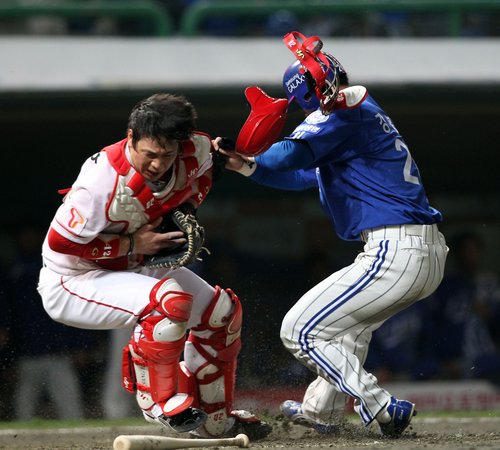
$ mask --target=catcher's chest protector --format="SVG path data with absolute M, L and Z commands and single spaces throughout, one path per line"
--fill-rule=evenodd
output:
M 183 203 L 194 195 L 196 204 L 201 204 L 211 187 L 211 177 L 202 175 L 211 167 L 211 159 L 210 154 L 211 142 L 207 136 L 200 134 L 195 134 L 192 140 L 183 142 L 181 156 L 176 160 L 171 178 L 162 190 L 154 193 L 146 184 L 146 180 L 130 164 L 125 155 L 126 139 L 104 149 L 111 165 L 117 172 L 115 187 L 107 206 L 107 213 L 110 221 L 128 223 L 127 232 L 133 233 L 143 225 L 154 220 Z

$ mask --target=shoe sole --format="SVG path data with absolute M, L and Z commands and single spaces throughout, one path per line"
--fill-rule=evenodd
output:
M 309 428 L 313 429 L 320 434 L 333 434 L 338 431 L 338 427 L 334 425 L 326 424 L 322 424 L 314 421 L 301 413 L 289 414 L 286 413 L 284 408 L 280 405 L 280 410 L 286 418 L 295 424 Z
M 168 418 L 165 419 L 160 417 L 156 419 L 161 423 L 161 424 L 175 432 L 179 433 L 183 433 L 192 431 L 204 425 L 207 420 L 208 416 L 205 412 L 200 411 L 199 414 L 195 420 L 185 422 L 179 425 L 171 424 Z

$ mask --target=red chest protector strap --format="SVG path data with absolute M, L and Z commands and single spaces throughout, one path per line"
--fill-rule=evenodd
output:
M 123 139 L 123 140 L 111 145 L 105 147 L 102 151 L 106 152 L 106 155 L 112 167 L 116 170 L 118 174 L 124 176 L 130 171 L 131 165 L 125 156 L 125 147 L 128 139 Z
M 184 165 L 184 169 L 186 173 L 186 179 L 184 185 L 170 196 L 167 202 L 162 203 L 156 199 L 151 190 L 146 184 L 144 177 L 138 172 L 134 173 L 127 182 L 127 186 L 132 190 L 136 199 L 140 202 L 151 221 L 165 214 L 173 208 L 188 200 L 193 194 L 192 186 L 197 176 L 199 167 L 197 159 L 194 155 L 196 154 L 196 146 L 191 140 L 181 141 L 182 151 L 180 159 Z M 111 165 L 117 172 L 121 176 L 126 176 L 129 172 L 132 166 L 125 156 L 125 147 L 128 140 L 125 139 L 102 149 L 105 151 Z M 201 187 L 204 191 L 209 189 L 205 181 Z M 195 200 L 198 206 L 202 200 L 197 196 Z M 181 162 L 176 166 L 176 170 L 179 170 Z M 202 198 L 207 194 L 203 191 Z M 179 176 L 179 172 L 175 175 Z
M 160 202 L 157 201 L 149 187 L 145 183 L 145 179 L 139 172 L 135 172 L 127 183 L 127 186 L 134 192 L 134 196 L 143 206 L 151 221 L 154 220 L 164 214 L 163 208 Z M 106 154 L 111 165 L 120 176 L 126 176 L 132 167 L 125 155 L 125 150 L 127 139 L 123 139 L 123 140 L 104 148 L 103 150 Z

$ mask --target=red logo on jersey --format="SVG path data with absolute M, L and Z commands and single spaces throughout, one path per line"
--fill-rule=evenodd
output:
M 83 218 L 80 214 L 75 208 L 71 208 L 70 212 L 71 216 L 71 217 L 68 223 L 68 226 L 73 229 L 78 225 L 84 223 L 84 219 Z

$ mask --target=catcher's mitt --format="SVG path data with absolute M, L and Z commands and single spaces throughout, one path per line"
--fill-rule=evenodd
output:
M 199 255 L 203 249 L 208 253 L 207 249 L 203 247 L 204 239 L 204 228 L 198 223 L 194 214 L 186 213 L 177 208 L 172 211 L 164 220 L 158 229 L 159 232 L 165 232 L 175 230 L 183 231 L 187 240 L 187 244 L 171 249 L 167 249 L 155 255 L 146 255 L 144 259 L 144 263 L 147 267 L 156 268 L 176 268 L 188 265 L 199 259 Z

